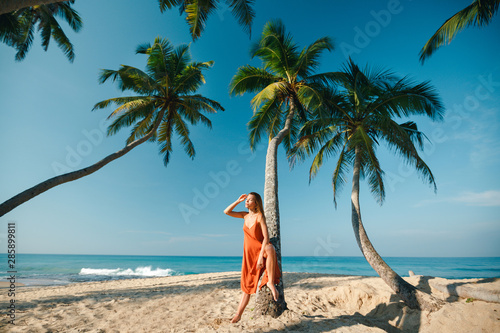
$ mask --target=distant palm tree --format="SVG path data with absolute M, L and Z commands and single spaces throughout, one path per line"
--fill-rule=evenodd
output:
M 260 58 L 263 63 L 263 68 L 259 68 L 248 65 L 240 67 L 230 83 L 230 94 L 235 95 L 241 95 L 248 92 L 257 93 L 252 102 L 254 114 L 249 123 L 251 149 L 255 148 L 263 135 L 270 139 L 266 157 L 264 198 L 265 214 L 270 236 L 270 240 L 276 250 L 280 271 L 281 263 L 280 228 L 277 179 L 277 149 L 282 141 L 289 150 L 295 141 L 295 137 L 301 124 L 307 119 L 307 112 L 321 104 L 320 91 L 328 80 L 328 74 L 313 74 L 319 66 L 318 58 L 324 50 L 333 51 L 333 41 L 328 37 L 320 38 L 300 52 L 291 35 L 286 33 L 283 23 L 279 20 L 268 22 L 265 26 L 259 41 L 251 48 L 251 56 Z M 283 291 L 283 286 L 281 282 L 278 288 L 282 309 L 286 308 Z M 266 301 L 270 305 L 271 296 Z
M 67 0 L 0 0 L 0 15 L 13 12 L 24 8 L 55 3 L 69 1 Z
M 172 150 L 172 141 L 173 135 L 177 135 L 187 154 L 193 158 L 195 154 L 195 149 L 189 137 L 188 123 L 193 124 L 202 123 L 211 128 L 211 122 L 203 113 L 213 113 L 223 110 L 222 106 L 217 102 L 195 93 L 205 81 L 202 71 L 212 66 L 213 62 L 191 62 L 188 45 L 182 45 L 175 48 L 165 39 L 157 37 L 152 45 L 148 44 L 140 45 L 137 49 L 137 53 L 149 55 L 145 72 L 133 67 L 122 65 L 119 70 L 102 70 L 99 81 L 103 83 L 109 80 L 116 81 L 121 91 L 130 91 L 138 95 L 113 98 L 97 103 L 93 109 L 100 109 L 116 103 L 119 107 L 108 117 L 114 119 L 107 130 L 109 135 L 114 134 L 124 127 L 133 126 L 131 133 L 124 148 L 106 157 L 100 161 L 88 167 L 52 178 L 29 189 L 0 204 L 0 217 L 18 206 L 55 186 L 78 179 L 93 173 L 112 161 L 124 155 L 137 146 L 149 140 L 158 142 L 165 166 L 168 164 Z
M 335 207 L 337 205 L 336 196 L 346 181 L 349 168 L 353 168 L 353 182 L 351 198 L 352 208 L 352 224 L 358 245 L 367 261 L 381 277 L 401 298 L 410 308 L 435 308 L 439 303 L 430 296 L 420 291 L 405 281 L 389 267 L 375 250 L 368 237 L 362 223 L 359 199 L 359 180 L 366 177 L 371 192 L 381 205 L 385 197 L 383 172 L 376 154 L 376 148 L 383 140 L 389 148 L 417 170 L 425 181 L 436 188 L 434 177 L 431 171 L 418 154 L 415 143 L 423 149 L 424 134 L 418 131 L 416 123 L 409 121 L 399 124 L 393 119 L 417 115 L 427 116 L 434 120 L 442 118 L 444 109 L 437 94 L 428 82 L 416 84 L 406 78 L 400 78 L 387 71 L 379 71 L 361 70 L 350 58 L 342 71 L 335 74 L 336 90 L 331 89 L 325 99 L 325 107 L 320 110 L 315 119 L 308 121 L 301 130 L 300 138 L 289 155 L 292 165 L 298 160 L 302 160 L 310 155 L 315 154 L 310 171 L 310 180 L 314 177 L 327 158 L 334 155 L 339 156 L 332 178 Z
M 36 27 L 39 31 L 42 39 L 42 46 L 45 52 L 48 48 L 50 40 L 52 37 L 71 62 L 74 60 L 74 53 L 73 46 L 57 21 L 56 16 L 60 17 L 65 20 L 76 33 L 82 28 L 82 21 L 79 15 L 71 6 L 74 2 L 73 0 L 67 2 L 35 6 L 21 9 L 12 13 L 2 15 L 0 21 L 6 21 L 8 17 L 18 20 L 15 26 L 11 26 L 11 30 L 4 29 L 4 32 L 10 37 L 4 40 L 7 44 L 16 48 L 17 52 L 15 58 L 18 61 L 23 60 L 26 56 L 33 42 Z
M 500 2 L 500 0 L 474 0 L 472 4 L 457 13 L 447 20 L 434 34 L 427 42 L 419 53 L 421 63 L 423 63 L 441 46 L 445 44 L 449 44 L 456 34 L 465 28 L 471 26 L 475 26 L 480 27 L 488 25 L 491 21 L 494 15 L 497 13 Z
M 209 16 L 218 10 L 221 0 L 158 0 L 161 12 L 179 5 L 181 14 L 186 13 L 186 20 L 189 26 L 190 31 L 193 41 L 200 37 L 204 29 Z M 251 27 L 255 14 L 252 7 L 255 0 L 225 0 L 226 4 L 230 7 L 232 13 L 243 27 L 246 32 L 251 33 Z

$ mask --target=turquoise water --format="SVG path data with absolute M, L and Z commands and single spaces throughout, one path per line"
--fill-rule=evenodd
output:
M 54 255 L 32 254 L 18 254 L 16 258 L 15 274 L 17 281 L 29 285 L 53 285 L 80 282 L 118 279 L 155 277 L 229 271 L 240 271 L 242 257 L 173 256 L 124 256 L 102 255 Z M 412 270 L 415 274 L 451 278 L 485 278 L 500 277 L 500 257 L 485 257 L 449 258 L 387 257 L 383 259 L 399 274 L 403 276 L 408 276 L 408 271 Z M 373 276 L 377 275 L 363 257 L 283 257 L 282 267 L 284 272 L 303 272 Z M 5 259 L 0 263 L 0 279 L 5 279 L 9 276 L 7 266 L 7 255 L 3 254 Z

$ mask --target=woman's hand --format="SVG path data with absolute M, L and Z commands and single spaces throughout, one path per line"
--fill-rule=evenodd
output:
M 263 262 L 263 256 L 259 256 L 256 267 L 257 269 L 258 270 L 259 270 L 264 267 Z
M 245 218 L 243 217 L 247 214 L 244 212 L 233 212 L 233 210 L 239 203 L 243 202 L 247 198 L 247 194 L 242 194 L 237 200 L 227 207 L 224 211 L 224 213 L 230 216 L 240 218 Z
M 237 200 L 238 203 L 242 203 L 241 202 L 245 201 L 245 200 L 247 196 L 247 194 L 242 194 Z

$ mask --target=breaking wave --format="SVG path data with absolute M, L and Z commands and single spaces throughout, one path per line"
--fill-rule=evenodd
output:
M 113 269 L 103 269 L 83 268 L 80 270 L 79 275 L 88 275 L 111 276 L 128 276 L 151 277 L 161 277 L 170 276 L 174 275 L 175 271 L 171 269 L 165 269 L 157 268 L 153 270 L 151 265 L 146 267 L 138 267 L 134 270 L 130 268 L 124 269 L 119 268 Z

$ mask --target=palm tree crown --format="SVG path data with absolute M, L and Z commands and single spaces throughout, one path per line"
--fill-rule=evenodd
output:
M 362 176 L 367 178 L 370 189 L 380 204 L 384 201 L 385 194 L 382 169 L 376 154 L 376 147 L 383 141 L 409 164 L 415 167 L 424 180 L 435 187 L 435 181 L 431 171 L 418 154 L 415 144 L 422 148 L 425 137 L 414 122 L 410 121 L 399 124 L 393 118 L 405 118 L 412 115 L 425 115 L 434 120 L 442 119 L 443 107 L 437 94 L 428 82 L 416 84 L 407 78 L 399 78 L 389 71 L 379 71 L 361 70 L 350 58 L 342 71 L 335 74 L 337 90 L 329 89 L 323 108 L 318 111 L 316 118 L 305 124 L 301 131 L 301 137 L 289 155 L 292 164 L 316 152 L 310 171 L 310 180 L 314 177 L 326 158 L 335 154 L 339 156 L 332 178 L 335 205 L 336 195 L 346 181 L 346 171 L 354 164 L 355 155 L 359 156 Z
M 294 42 L 291 35 L 286 33 L 283 23 L 279 20 L 268 22 L 264 28 L 260 40 L 251 47 L 251 56 L 260 58 L 263 63 L 263 69 L 248 65 L 240 67 L 230 83 L 230 94 L 235 95 L 241 95 L 246 92 L 257 92 L 251 102 L 254 110 L 254 114 L 249 124 L 250 130 L 250 143 L 253 149 L 265 132 L 270 138 L 275 137 L 285 124 L 287 118 L 291 119 L 290 129 L 284 139 L 285 148 L 290 149 L 301 122 L 307 118 L 307 111 L 319 106 L 321 102 L 320 93 L 329 77 L 329 73 L 319 74 L 313 74 L 319 67 L 319 58 L 322 52 L 326 50 L 330 51 L 334 49 L 332 40 L 328 37 L 320 38 L 300 51 L 298 47 Z
M 491 21 L 493 17 L 497 12 L 500 4 L 500 0 L 474 0 L 471 5 L 468 6 L 454 15 L 445 22 L 426 43 L 420 52 L 420 61 L 422 63 L 428 58 L 441 46 L 451 42 L 458 32 L 469 26 L 475 26 L 480 27 L 488 25 Z
M 65 20 L 74 31 L 78 32 L 83 25 L 80 17 L 76 11 L 71 7 L 75 0 L 71 0 L 66 2 L 35 6 L 21 9 L 11 14 L 17 17 L 18 21 L 18 31 L 14 32 L 15 37 L 9 39 L 8 44 L 15 47 L 17 51 L 15 58 L 18 61 L 23 60 L 26 56 L 33 42 L 35 29 L 37 25 L 42 39 L 42 46 L 45 51 L 48 49 L 50 39 L 53 38 L 71 62 L 74 60 L 74 53 L 73 46 L 55 18 L 57 16 Z
M 99 81 L 103 83 L 109 79 L 117 82 L 122 91 L 128 90 L 138 95 L 132 96 L 112 98 L 98 103 L 94 106 L 94 110 L 104 108 L 113 103 L 119 106 L 110 116 L 113 120 L 108 129 L 108 135 L 116 133 L 123 127 L 133 126 L 131 133 L 127 141 L 128 144 L 153 132 L 150 140 L 159 142 L 160 152 L 163 156 L 164 164 L 168 164 L 172 150 L 172 135 L 177 133 L 188 156 L 194 157 L 195 149 L 189 137 L 189 129 L 186 121 L 193 125 L 200 121 L 211 128 L 211 122 L 202 112 L 212 113 L 225 110 L 219 103 L 203 96 L 195 93 L 205 81 L 202 71 L 212 66 L 213 62 L 191 62 L 188 45 L 182 45 L 175 48 L 165 39 L 157 37 L 153 44 L 142 44 L 137 49 L 136 53 L 149 55 L 145 72 L 133 67 L 122 65 L 119 70 L 102 70 Z
M 158 0 L 161 12 L 179 5 L 181 14 L 186 13 L 186 18 L 193 40 L 199 38 L 205 27 L 208 17 L 215 12 L 220 4 L 221 0 L 207 0 L 203 1 L 199 0 Z M 251 33 L 251 26 L 255 14 L 252 6 L 255 0 L 225 0 L 226 4 L 230 7 L 232 13 L 243 27 L 246 32 Z

